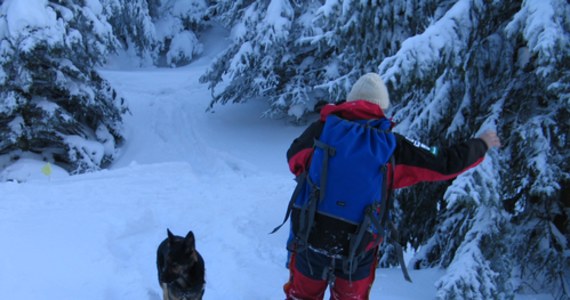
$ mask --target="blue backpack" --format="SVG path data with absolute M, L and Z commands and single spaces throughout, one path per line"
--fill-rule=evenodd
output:
M 334 115 L 329 115 L 326 119 L 323 130 L 319 138 L 315 139 L 313 156 L 307 172 L 299 177 L 297 187 L 291 199 L 285 221 L 291 214 L 291 225 L 296 248 L 308 247 L 321 253 L 342 258 L 344 271 L 349 274 L 353 273 L 359 259 L 367 252 L 380 244 L 387 230 L 386 226 L 391 203 L 390 190 L 386 178 L 388 161 L 394 166 L 392 158 L 396 145 L 396 137 L 390 132 L 391 124 L 388 119 L 360 120 L 346 120 Z

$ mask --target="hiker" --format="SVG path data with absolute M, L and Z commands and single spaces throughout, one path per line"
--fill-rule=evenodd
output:
M 386 159 L 391 158 L 386 164 L 385 179 L 383 193 L 388 194 L 388 190 L 406 187 L 420 182 L 449 180 L 482 162 L 487 150 L 500 146 L 500 141 L 495 131 L 487 131 L 476 138 L 442 149 L 427 146 L 390 131 L 393 124 L 385 117 L 384 112 L 390 104 L 387 88 L 378 74 L 368 73 L 359 78 L 350 91 L 345 102 L 336 105 L 330 104 L 322 107 L 320 120 L 314 122 L 297 138 L 293 141 L 287 153 L 290 171 L 297 176 L 298 187 L 292 198 L 292 202 L 300 197 L 309 197 L 315 193 L 306 192 L 308 172 L 313 171 L 309 167 L 316 151 L 320 139 L 324 134 L 325 122 L 338 122 L 335 126 L 339 126 L 347 120 L 368 126 L 374 125 L 382 128 L 379 133 L 373 132 L 386 141 L 389 150 Z M 329 249 L 323 249 L 327 242 L 315 241 L 326 238 L 326 228 L 318 236 L 306 234 L 305 245 L 301 245 L 299 237 L 291 238 L 287 249 L 291 252 L 289 265 L 290 277 L 284 288 L 287 299 L 323 299 L 327 285 L 331 284 L 331 299 L 368 299 L 375 274 L 379 239 L 374 238 L 374 244 L 368 244 L 361 253 L 355 261 L 348 264 L 343 260 L 347 257 L 342 251 L 331 255 Z M 355 170 L 363 170 L 371 165 L 351 165 L 340 172 L 349 173 Z M 309 222 L 315 222 L 321 229 L 329 225 L 321 220 L 308 218 Z M 292 229 L 298 227 L 299 217 L 295 218 L 294 208 L 291 219 Z M 378 181 L 378 186 L 372 184 L 364 189 L 380 188 L 383 183 Z M 293 205 L 290 203 L 287 219 Z M 301 196 L 297 195 L 297 190 L 301 190 Z M 327 194 L 331 193 L 327 185 Z M 318 190 L 316 194 L 325 192 Z M 371 226 L 367 224 L 365 231 Z M 310 228 L 316 228 L 311 223 Z

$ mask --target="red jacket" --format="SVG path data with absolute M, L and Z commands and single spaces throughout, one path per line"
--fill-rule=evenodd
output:
M 397 147 L 394 152 L 395 169 L 389 166 L 389 172 L 394 171 L 394 177 L 393 188 L 400 188 L 410 186 L 423 181 L 438 181 L 451 179 L 481 163 L 487 150 L 487 146 L 483 140 L 477 138 L 468 140 L 462 143 L 438 150 L 437 153 L 432 153 L 429 148 L 417 142 L 395 133 Z M 298 138 L 294 140 L 287 152 L 287 158 L 291 172 L 297 176 L 307 170 L 313 151 L 313 140 L 319 137 L 322 131 L 326 117 L 330 114 L 335 114 L 342 118 L 350 120 L 361 119 L 374 119 L 385 118 L 383 111 L 376 105 L 366 101 L 358 100 L 335 105 L 326 105 L 321 111 L 321 118 L 309 126 Z M 387 178 L 392 178 L 390 173 Z

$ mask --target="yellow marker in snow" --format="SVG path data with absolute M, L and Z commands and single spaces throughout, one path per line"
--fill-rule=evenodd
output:
M 50 176 L 52 172 L 51 164 L 49 162 L 47 163 L 43 166 L 41 170 L 43 174 L 49 177 L 50 177 Z

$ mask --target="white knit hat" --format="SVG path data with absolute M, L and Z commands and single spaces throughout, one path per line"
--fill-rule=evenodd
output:
M 379 75 L 375 73 L 367 73 L 359 78 L 353 86 L 347 97 L 346 101 L 364 100 L 378 105 L 381 109 L 385 110 L 390 106 L 390 102 L 388 92 L 386 87 L 383 81 Z

